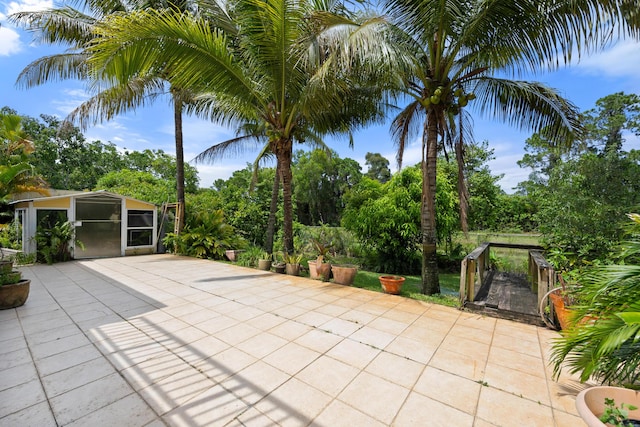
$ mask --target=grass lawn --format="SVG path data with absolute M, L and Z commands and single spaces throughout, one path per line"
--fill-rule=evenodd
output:
M 441 295 L 428 296 L 424 295 L 420 292 L 421 288 L 421 276 L 402 276 L 406 278 L 400 294 L 400 295 L 409 298 L 455 307 L 459 307 L 459 299 L 458 301 L 460 277 L 459 274 L 445 273 L 440 273 L 440 281 Z M 385 274 L 365 271 L 358 271 L 353 286 L 378 292 L 383 292 L 378 277 Z

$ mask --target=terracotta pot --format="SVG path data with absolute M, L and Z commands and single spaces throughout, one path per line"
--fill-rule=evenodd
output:
M 324 281 L 328 281 L 330 278 L 332 271 L 332 265 L 329 263 L 320 263 L 319 265 L 316 261 L 316 265 L 317 275 Z
M 309 273 L 309 277 L 312 279 L 317 279 L 319 278 L 316 266 L 316 261 L 308 261 Z
M 352 285 L 357 273 L 357 267 L 353 266 L 342 266 L 332 265 L 332 271 L 334 283 L 340 284 L 348 286 Z
M 387 293 L 396 295 L 400 293 L 403 284 L 405 280 L 405 277 L 395 276 L 380 276 L 379 279 L 383 289 Z
M 17 283 L 0 286 L 0 309 L 8 309 L 22 306 L 26 301 L 28 297 L 30 288 L 30 280 L 25 279 L 20 281 Z
M 292 264 L 286 263 L 285 268 L 286 274 L 290 275 L 299 276 L 300 272 L 300 264 Z
M 226 257 L 230 260 L 229 261 L 235 262 L 237 259 L 238 255 L 242 252 L 245 252 L 242 250 L 229 250 L 225 251 L 225 253 Z
M 574 312 L 566 308 L 563 297 L 558 293 L 553 293 L 549 294 L 549 298 L 551 299 L 556 315 L 560 324 L 561 329 L 565 330 L 569 327 L 571 318 Z
M 605 412 L 605 398 L 612 399 L 615 401 L 615 405 L 619 408 L 622 403 L 635 406 L 639 408 L 629 412 L 629 419 L 634 420 L 640 420 L 640 392 L 633 390 L 619 387 L 601 386 L 586 389 L 580 392 L 576 398 L 576 408 L 580 417 L 584 420 L 588 427 L 605 427 L 611 424 L 605 424 L 598 418 Z
M 258 263 L 258 269 L 261 270 L 266 271 L 270 271 L 272 263 L 272 261 L 270 260 L 259 260 Z

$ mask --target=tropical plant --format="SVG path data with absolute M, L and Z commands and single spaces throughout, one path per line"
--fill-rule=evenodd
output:
M 238 254 L 238 259 L 237 261 L 238 265 L 255 268 L 258 265 L 258 261 L 262 259 L 270 259 L 268 258 L 264 258 L 264 252 L 261 247 L 251 245 L 244 250 Z
M 234 3 L 232 18 L 238 33 L 230 32 L 216 22 L 173 11 L 138 11 L 124 15 L 107 17 L 97 28 L 98 36 L 91 48 L 91 65 L 105 74 L 124 82 L 139 74 L 143 75 L 165 64 L 172 64 L 167 71 L 167 79 L 179 87 L 189 89 L 198 95 L 193 110 L 220 123 L 235 126 L 240 129 L 250 126 L 257 130 L 250 138 L 242 137 L 215 146 L 203 153 L 203 158 L 215 156 L 228 146 L 239 147 L 238 143 L 255 143 L 255 136 L 266 139 L 277 160 L 277 168 L 283 190 L 284 217 L 283 228 L 284 250 L 293 252 L 293 226 L 291 161 L 294 141 L 318 140 L 322 134 L 343 134 L 373 119 L 380 118 L 378 103 L 380 90 L 347 74 L 345 70 L 330 72 L 331 50 L 322 46 L 331 35 L 344 37 L 344 31 L 320 33 L 323 28 L 318 19 L 312 19 L 315 13 L 342 10 L 341 4 L 304 1 L 294 2 L 279 0 L 253 0 Z
M 572 326 L 553 345 L 552 359 L 555 376 L 559 375 L 564 365 L 573 373 L 579 373 L 581 380 L 585 381 L 592 377 L 604 382 L 640 388 L 640 214 L 630 215 L 634 225 L 632 238 L 621 245 L 620 263 L 613 265 L 597 266 L 580 276 L 582 304 L 576 307 L 577 312 L 574 317 Z
M 68 221 L 57 220 L 53 225 L 49 224 L 41 225 L 37 228 L 35 238 L 37 246 L 37 261 L 49 264 L 71 260 L 71 256 L 70 245 L 74 237 L 75 233 L 74 227 L 72 223 Z M 76 245 L 82 248 L 82 242 L 75 240 Z
M 465 142 L 470 139 L 470 119 L 464 107 L 475 105 L 479 111 L 520 127 L 530 127 L 536 130 L 544 129 L 557 145 L 569 144 L 579 127 L 576 108 L 554 90 L 539 83 L 514 80 L 494 75 L 501 74 L 508 76 L 522 70 L 538 70 L 547 66 L 556 67 L 561 57 L 568 61 L 575 46 L 599 46 L 601 34 L 608 33 L 613 25 L 629 23 L 624 18 L 630 18 L 637 25 L 637 14 L 621 12 L 620 7 L 629 7 L 625 2 L 578 1 L 574 2 L 506 1 L 440 1 L 386 0 L 385 10 L 396 24 L 410 36 L 406 45 L 414 49 L 415 65 L 404 72 L 405 92 L 413 101 L 394 119 L 392 131 L 398 144 L 398 160 L 401 161 L 405 148 L 415 133 L 422 132 L 423 199 L 421 210 L 421 223 L 423 292 L 429 294 L 439 292 L 436 252 L 436 162 L 438 151 L 448 145 L 455 154 L 459 167 L 460 216 L 465 231 L 467 200 L 463 171 Z
M 210 211 L 205 210 L 189 214 L 186 216 L 186 223 L 183 232 L 179 234 L 168 233 L 163 242 L 166 247 L 174 248 L 177 253 L 190 256 L 194 256 L 198 258 L 219 259 L 223 259 L 226 250 L 233 249 L 239 249 L 245 245 L 244 240 L 237 236 L 233 227 L 225 222 L 224 215 L 222 210 L 216 210 Z
M 33 152 L 34 148 L 32 142 L 27 139 L 21 123 L 21 117 L 13 114 L 0 113 L 0 205 L 5 204 L 9 196 L 15 193 L 26 192 L 37 192 L 43 194 L 47 194 L 44 181 L 39 176 L 34 173 L 33 167 L 29 162 L 29 155 Z

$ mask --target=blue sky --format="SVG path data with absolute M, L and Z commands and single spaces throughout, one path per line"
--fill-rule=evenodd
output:
M 20 71 L 32 61 L 42 56 L 61 52 L 63 48 L 39 46 L 32 43 L 32 35 L 12 26 L 6 19 L 9 14 L 24 10 L 41 10 L 54 5 L 49 0 L 20 0 L 10 2 L 0 1 L 0 107 L 9 106 L 21 114 L 36 117 L 42 114 L 64 117 L 88 97 L 82 82 L 70 81 L 49 84 L 28 90 L 17 88 L 14 84 Z M 640 43 L 624 40 L 611 45 L 604 51 L 584 57 L 573 65 L 552 73 L 543 73 L 522 78 L 542 82 L 557 89 L 582 110 L 593 108 L 597 99 L 619 91 L 640 94 Z M 172 109 L 167 98 L 158 100 L 155 104 L 90 128 L 84 132 L 88 140 L 110 141 L 119 147 L 131 150 L 161 149 L 168 153 L 174 153 Z M 513 187 L 527 178 L 529 171 L 518 167 L 517 162 L 523 155 L 524 142 L 531 134 L 529 130 L 522 131 L 476 115 L 474 122 L 474 133 L 477 141 L 488 140 L 490 148 L 494 148 L 496 159 L 489 164 L 493 173 L 506 175 L 499 183 L 505 191 L 512 192 Z M 378 152 L 388 158 L 395 169 L 395 150 L 389 135 L 388 124 L 373 126 L 354 134 L 354 149 L 349 149 L 347 140 L 325 140 L 342 157 L 353 158 L 363 165 L 366 152 Z M 234 136 L 232 131 L 192 117 L 184 117 L 185 158 L 189 160 L 211 145 Z M 256 150 L 237 157 L 222 159 L 210 165 L 197 165 L 201 187 L 210 187 L 215 179 L 228 177 L 236 170 L 243 168 L 257 156 Z M 420 145 L 417 140 L 405 153 L 403 165 L 414 165 L 420 158 Z M 633 135 L 625 135 L 627 142 L 625 149 L 640 148 L 640 138 Z

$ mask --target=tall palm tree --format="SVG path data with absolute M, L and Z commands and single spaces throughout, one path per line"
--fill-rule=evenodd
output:
M 568 145 L 580 131 L 576 107 L 552 89 L 542 84 L 511 79 L 520 72 L 552 68 L 570 59 L 571 54 L 600 46 L 607 41 L 612 31 L 618 29 L 623 34 L 628 30 L 637 35 L 639 17 L 636 8 L 629 0 L 568 0 L 554 1 L 525 0 L 515 2 L 511 0 L 482 1 L 478 0 L 384 0 L 384 9 L 414 58 L 410 66 L 399 70 L 404 84 L 403 91 L 411 101 L 393 121 L 392 132 L 398 147 L 398 161 L 401 165 L 404 149 L 415 135 L 422 134 L 422 161 L 423 189 L 421 219 L 423 263 L 422 270 L 422 291 L 429 295 L 440 291 L 437 271 L 435 214 L 436 162 L 439 150 L 451 145 L 459 165 L 459 190 L 463 229 L 466 230 L 466 193 L 462 171 L 465 141 L 471 137 L 470 121 L 464 108 L 473 106 L 482 115 L 494 117 L 513 125 L 538 131 L 545 129 L 545 133 L 557 145 Z
M 201 153 L 195 158 L 195 162 L 213 161 L 225 156 L 230 152 L 234 154 L 241 152 L 245 148 L 255 148 L 252 143 L 254 141 L 261 142 L 266 140 L 253 163 L 253 169 L 251 185 L 251 191 L 257 182 L 259 167 L 264 163 L 272 160 L 275 156 L 272 150 L 274 146 L 274 141 L 269 141 L 265 133 L 266 130 L 264 124 L 246 123 L 240 127 L 239 132 L 245 132 L 245 136 L 241 136 L 213 145 Z M 275 229 L 276 215 L 278 204 L 280 185 L 280 175 L 276 164 L 276 171 L 272 188 L 272 195 L 266 232 L 264 247 L 265 251 L 269 253 L 273 253 Z M 324 142 L 319 135 L 308 133 L 303 137 L 295 142 L 308 145 L 313 149 L 321 149 L 330 155 L 330 149 Z
M 221 124 L 238 126 L 246 122 L 264 125 L 264 133 L 277 160 L 277 168 L 283 191 L 284 215 L 284 250 L 289 253 L 293 251 L 293 224 L 291 163 L 294 141 L 304 141 L 308 135 L 343 134 L 372 120 L 381 118 L 378 89 L 366 84 L 344 70 L 339 74 L 330 72 L 328 65 L 331 58 L 330 49 L 323 46 L 318 35 L 322 27 L 319 20 L 312 19 L 318 8 L 330 9 L 335 5 L 293 0 L 247 0 L 234 3 L 234 17 L 239 33 L 231 35 L 211 21 L 169 11 L 142 11 L 106 19 L 97 29 L 97 36 L 91 50 L 92 57 L 89 61 L 93 69 L 114 80 L 125 81 L 135 75 L 148 72 L 162 64 L 169 64 L 171 82 L 199 94 L 190 109 Z
M 91 81 L 91 74 L 87 68 L 85 47 L 94 37 L 93 29 L 97 22 L 111 14 L 152 7 L 161 8 L 174 8 L 181 11 L 195 8 L 194 2 L 184 1 L 168 3 L 161 0 L 155 0 L 139 2 L 110 1 L 86 1 L 81 10 L 67 6 L 40 11 L 27 11 L 14 14 L 11 19 L 37 34 L 40 41 L 49 44 L 65 44 L 69 47 L 65 53 L 42 57 L 29 64 L 18 76 L 17 84 L 26 88 L 34 87 L 50 81 L 70 79 L 79 79 L 87 81 L 95 95 L 75 109 L 66 119 L 78 122 L 83 129 L 92 124 L 110 120 L 122 113 L 148 104 L 166 92 L 162 69 L 143 75 L 136 76 L 127 81 L 105 87 L 103 81 Z M 183 135 L 182 121 L 184 105 L 190 100 L 189 92 L 170 86 L 168 91 L 172 100 L 174 117 L 176 160 L 176 187 L 177 201 L 184 206 L 185 195 L 184 172 Z M 226 11 L 216 3 L 212 10 L 220 21 L 228 21 Z M 184 209 L 180 209 L 178 222 L 180 231 L 184 224 Z

